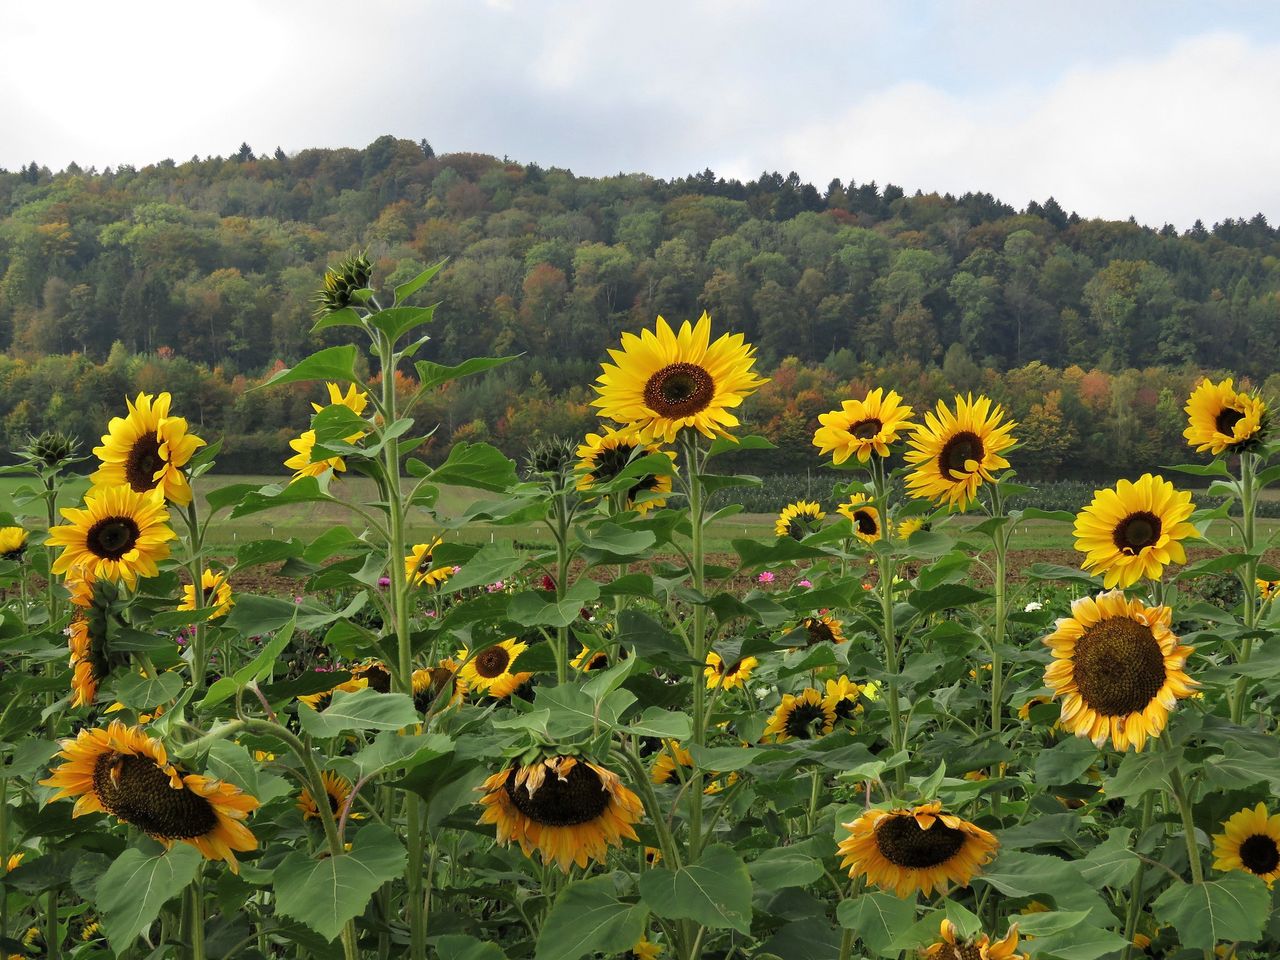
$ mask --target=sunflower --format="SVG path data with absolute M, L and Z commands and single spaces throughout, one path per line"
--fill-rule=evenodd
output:
M 1223 834 L 1214 835 L 1214 868 L 1220 870 L 1243 870 L 1261 878 L 1270 888 L 1280 876 L 1280 815 L 1270 815 L 1264 803 L 1259 803 L 1254 809 L 1246 808 L 1232 815 L 1223 825 Z
M 295 451 L 295 455 L 285 460 L 283 465 L 295 471 L 290 483 L 308 477 L 320 477 L 330 469 L 336 473 L 347 471 L 345 461 L 340 455 L 320 460 L 313 460 L 313 452 L 317 439 L 315 430 L 307 430 L 289 442 L 290 447 Z
M 906 484 L 911 495 L 963 509 L 975 498 L 978 486 L 984 481 L 992 482 L 994 471 L 1010 466 L 1001 454 L 1016 443 L 1010 432 L 1017 424 L 1013 421 L 1004 421 L 1004 409 L 983 395 L 975 399 L 956 395 L 954 414 L 942 400 L 937 403 L 936 413 L 927 413 L 925 424 L 916 426 L 910 440 L 911 449 L 905 453 L 905 460 L 916 467 L 907 477 Z
M 108 654 L 106 619 L 99 610 L 92 610 L 88 613 L 77 610 L 73 615 L 68 631 L 70 656 L 69 665 L 72 670 L 72 708 L 90 706 L 95 702 L 100 684 L 111 674 L 112 662 Z
M 848 501 L 837 508 L 837 512 L 851 521 L 855 536 L 867 543 L 873 543 L 881 538 L 883 534 L 879 511 L 864 494 L 853 494 Z
M 637 431 L 607 427 L 603 435 L 592 433 L 586 434 L 584 443 L 576 449 L 578 478 L 576 486 L 579 491 L 589 492 L 597 485 L 606 484 L 618 476 L 634 458 L 663 452 L 659 444 L 642 442 Z M 638 479 L 627 491 L 626 506 L 642 515 L 666 504 L 666 496 L 673 488 L 671 475 L 665 474 L 648 474 Z M 675 461 L 675 453 L 666 450 L 666 455 Z M 641 500 L 641 494 L 649 494 Z
M 779 743 L 794 739 L 814 739 L 832 732 L 836 716 L 833 705 L 827 702 L 822 693 L 813 688 L 806 688 L 799 695 L 785 694 L 764 728 L 763 737 Z
M 100 446 L 93 449 L 102 464 L 91 478 L 95 486 L 127 486 L 137 494 L 161 488 L 163 498 L 179 506 L 191 503 L 192 491 L 182 468 L 206 441 L 188 432 L 187 420 L 169 416 L 171 395 L 165 391 L 154 397 L 141 392 L 133 402 L 126 400 L 129 416 L 112 418 Z
M 532 677 L 532 672 L 511 673 L 510 667 L 529 646 L 513 637 L 488 647 L 471 657 L 466 649 L 458 650 L 457 657 L 463 664 L 460 675 L 469 690 L 473 690 L 500 699 L 508 697 Z
M 184 584 L 183 589 L 184 598 L 177 609 L 181 611 L 193 611 L 200 608 L 209 607 L 214 608 L 207 618 L 211 621 L 225 616 L 234 604 L 231 588 L 225 572 L 216 572 L 209 568 L 204 568 L 201 580 L 201 596 L 198 604 L 194 584 Z
M 868 810 L 853 822 L 841 825 L 851 833 L 837 846 L 851 877 L 865 875 L 869 883 L 886 890 L 892 890 L 901 899 L 921 890 L 926 896 L 950 883 L 967 886 L 983 865 L 993 857 L 999 842 L 991 833 L 959 817 L 942 812 L 941 803 L 935 801 L 912 809 Z
M 239 872 L 235 852 L 256 850 L 257 840 L 242 821 L 260 805 L 258 800 L 229 783 L 201 775 L 184 773 L 168 761 L 164 745 L 139 729 L 114 720 L 106 728 L 82 729 L 75 739 L 62 740 L 59 756 L 65 760 L 40 784 L 58 789 L 51 800 L 76 797 L 73 818 L 90 812 L 107 812 L 168 846 L 179 840 L 195 847 L 208 860 L 225 860 L 233 872 Z
M 677 767 L 692 769 L 695 765 L 689 750 L 680 745 L 678 741 L 668 739 L 663 741 L 664 749 L 657 753 L 650 768 L 650 779 L 655 784 L 678 783 L 681 778 L 677 772 Z
M 350 678 L 326 690 L 316 693 L 297 696 L 298 701 L 317 711 L 324 709 L 330 702 L 334 694 L 339 691 L 353 693 L 369 686 L 368 678 L 357 678 L 353 674 Z
M 1101 746 L 1109 737 L 1117 750 L 1142 750 L 1148 737 L 1159 737 L 1177 700 L 1192 695 L 1197 684 L 1182 669 L 1194 648 L 1182 645 L 1170 629 L 1170 607 L 1147 608 L 1139 599 L 1127 600 L 1120 590 L 1112 590 L 1095 598 L 1083 597 L 1072 602 L 1070 617 L 1058 619 L 1055 632 L 1044 640 L 1054 659 L 1045 670 L 1045 682 L 1062 701 L 1061 722 L 1065 728 Z
M 81 928 L 79 938 L 83 942 L 89 942 L 104 938 L 104 934 L 99 921 L 95 919 L 86 919 Z
M 347 407 L 358 416 L 363 415 L 369 400 L 368 394 L 364 392 L 358 392 L 355 384 L 350 384 L 345 394 L 339 384 L 327 381 L 326 386 L 329 397 L 329 405 L 324 405 L 312 402 L 313 410 L 318 413 L 324 410 L 327 406 L 340 405 Z M 346 442 L 353 443 L 364 434 L 356 434 L 352 438 L 348 438 Z
M 11 872 L 20 865 L 25 856 L 25 852 L 19 852 L 10 855 L 5 862 L 5 873 Z
M 1145 474 L 1136 483 L 1121 479 L 1116 487 L 1097 491 L 1092 501 L 1077 515 L 1074 527 L 1075 549 L 1086 555 L 1081 567 L 1089 573 L 1103 573 L 1105 588 L 1128 587 L 1143 577 L 1158 580 L 1166 564 L 1187 562 L 1181 540 L 1199 535 L 1193 525 L 1186 522 L 1195 509 L 1188 492 L 1177 492 L 1172 483 L 1157 475 Z
M 578 655 L 571 660 L 571 666 L 582 672 L 590 672 L 607 668 L 610 664 L 609 653 L 605 650 L 593 650 L 583 643 Z M 626 659 L 626 650 L 621 650 L 619 659 Z
M 81 568 L 78 575 L 87 579 L 123 580 L 131 586 L 135 584 L 139 573 L 150 578 L 159 574 L 157 561 L 167 558 L 171 552 L 167 542 L 176 536 L 168 526 L 163 492 L 158 489 L 141 494 L 122 485 L 111 487 L 99 487 L 85 494 L 85 508 L 62 508 L 61 515 L 71 523 L 50 528 L 47 543 L 64 548 L 51 570 L 57 575 L 74 568 Z
M 442 544 L 442 538 L 436 537 L 429 543 L 421 543 L 413 546 L 410 554 L 404 558 L 406 579 L 415 586 L 436 587 L 448 580 L 454 568 L 450 565 L 432 568 L 434 550 Z
M 797 540 L 802 540 L 817 529 L 820 522 L 826 515 L 817 502 L 800 500 L 787 505 L 780 513 L 775 522 L 775 536 L 780 537 L 790 537 Z
M 544 863 L 554 862 L 567 874 L 572 863 L 585 868 L 589 860 L 604 861 L 609 846 L 620 846 L 623 839 L 638 840 L 632 825 L 641 819 L 642 806 L 638 797 L 621 783 L 617 775 L 597 764 L 573 756 L 553 756 L 525 766 L 511 766 L 489 777 L 480 789 L 485 792 L 480 802 L 485 808 L 479 823 L 496 825 L 498 842 L 504 846 L 515 839 L 526 857 L 538 849 Z
M 851 722 L 857 714 L 864 711 L 860 702 L 863 692 L 862 688 L 843 674 L 835 679 L 830 679 L 825 682 L 825 695 L 824 700 L 834 713 L 837 721 Z
M 1226 451 L 1246 450 L 1258 443 L 1266 432 L 1268 412 L 1265 402 L 1256 394 L 1235 391 L 1231 377 L 1216 385 L 1207 378 L 1201 380 L 1188 399 L 1184 409 L 1188 417 L 1188 425 L 1183 434 L 1189 444 L 1199 452 L 1210 451 L 1215 457 Z
M 662 954 L 662 946 L 651 942 L 644 936 L 626 953 L 622 954 L 623 960 L 659 960 Z
M 656 331 L 645 331 L 639 336 L 623 333 L 621 350 L 608 350 L 615 363 L 605 363 L 594 387 L 599 395 L 592 403 L 604 417 L 637 429 L 641 442 L 673 442 L 682 428 L 693 428 L 708 437 L 732 437 L 727 430 L 740 424 L 730 411 L 767 381 L 750 372 L 755 362 L 754 347 L 746 344 L 742 334 L 725 335 L 710 343 L 711 321 L 705 311 L 694 327 L 686 320 L 676 334 L 661 316 L 657 317 Z
M 755 657 L 740 658 L 732 667 L 726 670 L 723 659 L 716 652 L 712 651 L 707 654 L 704 675 L 708 689 L 713 689 L 719 686 L 726 689 L 742 686 L 759 662 Z
M 0 527 L 0 560 L 4 560 L 16 562 L 21 561 L 25 552 L 28 539 L 28 533 L 24 528 L 16 526 Z
M 334 817 L 338 816 L 352 794 L 352 784 L 347 779 L 327 770 L 321 773 L 329 811 Z M 297 808 L 302 812 L 304 820 L 321 818 L 321 812 L 312 795 L 309 787 L 304 787 L 296 804 Z M 350 819 L 363 819 L 363 815 L 353 811 L 349 813 Z
M 820 428 L 814 434 L 813 445 L 819 447 L 821 456 L 832 452 L 834 463 L 839 466 L 855 454 L 861 463 L 867 463 L 873 453 L 882 458 L 890 456 L 888 446 L 898 440 L 900 432 L 915 425 L 909 422 L 913 411 L 911 407 L 901 405 L 901 397 L 894 390 L 885 395 L 882 387 L 869 392 L 863 400 L 843 400 L 841 409 L 819 415 Z
M 452 682 L 452 692 L 448 699 L 450 704 L 459 702 L 465 695 L 467 688 L 459 675 L 456 662 L 450 658 L 442 659 L 436 667 L 414 670 L 412 676 L 412 686 L 415 709 L 421 713 L 426 713 L 447 685 Z
M 1017 924 L 1010 925 L 1006 937 L 993 943 L 985 932 L 973 938 L 964 938 L 960 936 L 956 927 L 949 919 L 942 919 L 940 932 L 941 940 L 927 948 L 922 955 L 927 960 L 1026 960 L 1026 955 L 1015 952 L 1019 942 Z
M 825 642 L 840 644 L 848 642 L 842 631 L 842 622 L 826 614 L 820 614 L 819 616 L 803 618 L 800 623 L 807 633 L 808 641 L 806 646 L 812 646 L 818 643 Z
M 1276 580 L 1256 579 L 1256 586 L 1260 599 L 1264 602 L 1269 602 L 1275 599 L 1280 592 L 1280 580 Z
M 349 668 L 353 680 L 364 680 L 368 687 L 380 693 L 391 693 L 392 678 L 388 669 L 382 662 L 371 659 Z
M 920 517 L 911 517 L 901 521 L 898 525 L 897 530 L 897 534 L 900 539 L 904 541 L 909 540 L 912 534 L 922 530 L 927 532 L 930 528 L 930 524 L 926 523 L 924 519 Z

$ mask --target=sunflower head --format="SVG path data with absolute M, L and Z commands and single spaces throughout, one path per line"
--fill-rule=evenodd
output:
M 318 413 L 324 410 L 328 406 L 339 405 L 347 407 L 358 416 L 363 415 L 369 401 L 368 394 L 358 390 L 356 384 L 349 384 L 345 393 L 340 384 L 332 382 L 326 382 L 326 388 L 329 399 L 329 404 L 325 405 L 312 402 L 313 410 Z M 354 438 L 348 442 L 355 442 Z M 356 435 L 356 440 L 361 435 Z
M 1137 481 L 1120 480 L 1116 487 L 1097 491 L 1092 501 L 1076 517 L 1074 528 L 1076 550 L 1086 554 L 1082 566 L 1087 572 L 1103 574 L 1105 588 L 1127 588 L 1142 578 L 1159 579 L 1165 565 L 1187 562 L 1181 540 L 1200 536 L 1188 519 L 1195 510 L 1189 492 L 1177 492 L 1172 483 L 1157 475 L 1145 474 Z
M 902 405 L 900 396 L 894 391 L 885 392 L 882 387 L 871 391 L 861 400 L 844 400 L 841 409 L 820 415 L 818 419 L 821 425 L 813 437 L 813 444 L 818 447 L 822 455 L 831 453 L 835 464 L 839 465 L 856 455 L 860 463 L 867 463 L 872 455 L 884 458 L 889 456 L 889 445 L 897 441 L 902 432 L 914 426 L 910 421 L 913 412 L 911 407 Z
M 158 562 L 168 557 L 170 550 L 168 542 L 176 536 L 168 524 L 163 491 L 158 487 L 145 493 L 136 492 L 126 485 L 98 487 L 86 494 L 84 508 L 62 508 L 61 513 L 67 524 L 51 528 L 48 537 L 49 544 L 63 548 L 52 568 L 52 573 L 61 574 L 77 568 L 80 576 L 89 579 L 123 580 L 132 586 L 139 575 L 150 577 L 159 575 Z
M 355 291 L 369 288 L 372 272 L 372 265 L 364 252 L 345 259 L 335 267 L 331 267 L 325 271 L 322 287 L 313 299 L 316 306 L 314 315 L 317 320 L 321 319 L 329 313 L 351 305 Z
M 857 714 L 862 713 L 864 709 L 862 704 L 863 690 L 858 684 L 850 680 L 848 676 L 842 675 L 837 678 L 826 680 L 825 685 L 825 701 L 831 708 L 835 715 L 837 722 L 851 722 Z
M 677 333 L 659 316 L 654 331 L 643 331 L 640 337 L 627 333 L 622 336 L 621 349 L 608 351 L 614 363 L 605 363 L 594 387 L 599 395 L 593 402 L 603 417 L 636 428 L 643 442 L 658 440 L 673 442 L 682 429 L 694 429 L 709 437 L 732 438 L 729 429 L 740 425 L 732 410 L 767 381 L 750 372 L 755 362 L 754 348 L 746 344 L 741 334 L 724 335 L 711 343 L 711 318 L 704 312 L 695 326 L 685 320 Z
M 994 472 L 1010 466 L 1002 454 L 1017 442 L 1009 433 L 1018 424 L 1005 418 L 1003 408 L 984 396 L 976 398 L 956 395 L 954 411 L 942 401 L 937 402 L 936 411 L 927 413 L 925 424 L 915 426 L 905 458 L 914 468 L 905 481 L 911 496 L 962 509 L 972 502 L 980 485 L 994 480 Z
M 825 613 L 817 616 L 803 618 L 799 624 L 806 631 L 807 639 L 806 646 L 812 646 L 817 643 L 830 642 L 836 644 L 841 644 L 848 641 L 842 631 L 842 622 Z
M 183 590 L 184 599 L 176 609 L 184 611 L 193 611 L 197 609 L 213 608 L 207 619 L 211 621 L 225 617 L 234 604 L 231 588 L 225 572 L 219 572 L 205 567 L 201 580 L 201 592 L 198 599 L 194 585 L 184 583 Z
M 512 673 L 512 667 L 521 654 L 528 648 L 528 644 L 513 637 L 483 649 L 472 658 L 466 649 L 458 650 L 457 659 L 464 663 L 459 674 L 469 690 L 474 690 L 498 699 L 508 698 L 533 676 L 531 672 Z
M 677 768 L 691 770 L 695 765 L 689 750 L 674 740 L 663 740 L 664 749 L 656 754 L 650 769 L 650 779 L 655 784 L 678 783 L 682 778 Z
M 72 707 L 90 706 L 95 702 L 100 685 L 116 668 L 127 664 L 127 657 L 111 653 L 109 641 L 112 613 L 110 608 L 116 593 L 105 581 L 99 581 L 89 590 L 87 602 L 82 602 L 74 595 L 75 610 L 67 630 L 72 674 Z
M 922 531 L 928 532 L 931 528 L 931 524 L 927 523 L 922 517 L 911 517 L 901 521 L 898 525 L 897 532 L 898 538 L 906 542 L 915 532 Z
M 411 553 L 404 558 L 405 575 L 408 581 L 418 587 L 436 587 L 444 583 L 453 573 L 452 565 L 434 566 L 434 550 L 443 543 L 442 538 L 436 537 L 431 542 L 417 544 L 412 547 Z
M 610 666 L 610 658 L 607 650 L 593 650 L 583 643 L 579 654 L 572 660 L 570 665 L 581 672 L 588 672 L 605 669 Z M 626 659 L 626 649 L 620 651 L 620 659 Z
M 790 537 L 797 540 L 801 540 L 818 529 L 820 522 L 826 515 L 818 502 L 800 500 L 787 505 L 780 513 L 775 522 L 775 536 L 780 537 Z
M 1232 378 L 1226 379 L 1217 384 L 1206 378 L 1201 380 L 1190 396 L 1184 409 L 1188 417 L 1188 425 L 1183 434 L 1187 441 L 1198 452 L 1209 452 L 1215 456 L 1228 452 L 1245 452 L 1257 446 L 1266 438 L 1269 424 L 1269 413 L 1266 403 L 1256 394 L 1234 390 Z
M 585 493 L 618 477 L 633 459 L 662 452 L 659 444 L 641 442 L 638 432 L 628 429 L 607 428 L 604 434 L 587 433 L 583 444 L 576 448 L 577 490 Z M 666 474 L 646 474 L 627 490 L 626 509 L 633 509 L 642 515 L 650 510 L 664 506 L 666 502 L 665 494 L 670 493 L 673 487 L 671 476 Z M 666 455 L 674 461 L 676 454 L 667 450 Z
M 1264 602 L 1272 602 L 1280 592 L 1280 580 L 1270 580 L 1258 578 L 1256 581 L 1256 586 L 1259 598 Z
M 883 537 L 883 529 L 879 512 L 866 495 L 860 493 L 851 495 L 848 500 L 837 508 L 837 512 L 851 521 L 853 532 L 857 538 L 867 543 L 873 543 Z
M 5 560 L 13 562 L 18 562 L 22 560 L 25 552 L 29 536 L 26 530 L 19 526 L 0 527 L 0 560 Z
M 1026 960 L 1026 955 L 1016 952 L 1019 940 L 1016 924 L 1010 925 L 1006 937 L 993 943 L 987 934 L 981 933 L 972 938 L 963 938 L 950 919 L 941 921 L 940 940 L 926 949 L 923 955 L 927 960 Z
M 642 937 L 628 952 L 622 955 L 623 960 L 659 960 L 663 953 L 661 945 L 651 942 L 646 937 Z
M 1126 599 L 1120 590 L 1112 590 L 1094 598 L 1084 597 L 1072 602 L 1071 617 L 1058 619 L 1056 631 L 1044 640 L 1054 658 L 1045 671 L 1045 682 L 1062 701 L 1061 722 L 1065 728 L 1102 746 L 1109 738 L 1117 750 L 1143 749 L 1148 737 L 1159 737 L 1177 700 L 1193 695 L 1197 685 L 1183 670 L 1193 647 L 1183 646 L 1171 630 L 1171 610 L 1167 607 L 1146 607 L 1139 599 Z
M 346 779 L 328 770 L 321 773 L 325 791 L 325 801 L 333 817 L 338 817 L 352 792 L 352 784 Z M 297 808 L 302 812 L 304 820 L 321 818 L 321 812 L 309 788 L 304 787 L 296 804 Z M 363 819 L 363 814 L 352 811 L 348 813 L 349 819 Z
M 712 651 L 706 656 L 704 676 L 708 690 L 718 687 L 729 689 L 742 686 L 759 663 L 758 659 L 750 656 L 738 659 L 732 666 L 727 667 L 719 654 Z
M 797 695 L 788 693 L 782 696 L 782 700 L 770 717 L 763 731 L 764 740 L 781 743 L 794 739 L 816 739 L 832 732 L 836 717 L 834 706 L 816 688 L 806 688 Z
M 449 698 L 449 704 L 459 703 L 465 695 L 467 688 L 458 673 L 457 663 L 451 658 L 445 658 L 435 667 L 415 670 L 412 675 L 412 684 L 415 709 L 421 713 L 426 713 L 448 685 L 452 682 L 452 693 Z
M 566 874 L 573 863 L 585 869 L 589 861 L 604 861 L 610 846 L 621 846 L 623 839 L 637 840 L 633 826 L 643 814 L 640 799 L 609 769 L 575 756 L 552 756 L 524 766 L 512 765 L 488 778 L 480 789 L 484 794 L 480 802 L 485 808 L 479 823 L 495 825 L 499 844 L 506 845 L 515 839 L 527 857 L 537 850 L 546 864 L 554 863 Z
M 350 675 L 347 680 L 338 683 L 326 690 L 317 693 L 298 695 L 298 701 L 317 711 L 321 710 L 328 706 L 336 692 L 341 691 L 352 693 L 368 687 L 370 682 L 365 678 L 360 678 Z
M 1262 878 L 1270 888 L 1280 876 L 1280 815 L 1271 815 L 1263 802 L 1253 808 L 1246 808 L 1231 816 L 1223 825 L 1223 833 L 1214 836 L 1214 868 L 1221 870 L 1241 870 Z
M 369 688 L 381 693 L 390 693 L 392 686 L 392 677 L 385 664 L 375 659 L 370 659 L 350 668 L 350 672 L 354 680 L 363 680 Z
M 865 876 L 869 884 L 894 892 L 900 899 L 921 891 L 927 896 L 951 883 L 967 886 L 983 865 L 991 860 L 999 843 L 991 833 L 956 816 L 944 812 L 940 803 L 934 802 L 910 809 L 869 810 L 852 822 L 842 825 L 850 834 L 837 846 L 851 877 Z
M 345 460 L 339 456 L 314 460 L 313 453 L 318 439 L 315 430 L 307 430 L 289 442 L 290 447 L 296 452 L 283 462 L 285 466 L 295 471 L 290 483 L 308 477 L 320 478 L 330 471 L 335 474 L 347 471 Z
M 183 469 L 198 448 L 205 445 L 204 440 L 188 432 L 188 424 L 184 418 L 170 416 L 171 395 L 165 391 L 155 396 L 140 392 L 133 401 L 126 400 L 129 415 L 112 419 L 99 447 L 92 452 L 100 458 L 101 466 L 91 479 L 98 486 L 125 485 L 136 493 L 144 493 L 154 489 L 162 489 L 165 499 L 180 506 L 191 503 L 192 491 Z

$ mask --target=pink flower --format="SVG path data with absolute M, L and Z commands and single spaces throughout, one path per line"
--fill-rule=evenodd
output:
M 500 592 L 505 589 L 505 582 L 500 580 L 486 586 L 489 593 L 495 593 Z
M 461 566 L 455 564 L 452 568 L 452 573 L 456 575 L 461 570 Z
M 303 601 L 304 598 L 301 596 L 295 596 L 294 601 L 295 605 L 300 605 Z
M 378 587 L 385 589 L 391 585 L 391 578 L 384 576 L 379 578 L 378 583 Z
M 796 584 L 801 587 L 808 588 L 812 587 L 811 581 L 807 579 L 800 579 Z
M 760 573 L 757 579 L 761 584 L 766 584 L 774 582 L 775 576 L 771 571 L 765 571 Z
M 428 617 L 434 618 L 437 616 L 436 611 L 432 609 L 425 610 L 425 612 Z

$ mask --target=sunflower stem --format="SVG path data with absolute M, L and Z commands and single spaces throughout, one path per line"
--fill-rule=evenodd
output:
M 697 435 L 690 429 L 685 429 L 680 436 L 686 461 L 689 509 L 691 528 L 690 571 L 693 589 L 699 594 L 703 593 L 705 581 L 704 564 L 704 521 L 705 507 Z M 692 667 L 694 720 L 692 734 L 693 742 L 700 746 L 704 744 L 707 723 L 706 690 L 701 676 L 707 657 L 706 607 L 700 603 L 693 608 L 693 631 L 691 639 L 695 662 Z M 701 771 L 695 767 L 691 779 L 689 799 L 689 851 L 691 860 L 696 860 L 702 845 L 702 819 L 703 779 Z
M 1254 553 L 1256 534 L 1256 502 L 1257 498 L 1256 457 L 1251 453 L 1242 453 L 1240 459 L 1240 483 L 1242 514 L 1242 533 L 1243 549 L 1247 559 L 1239 575 L 1243 589 L 1243 617 L 1246 634 L 1252 633 L 1256 626 L 1258 606 L 1257 574 L 1258 558 Z M 1242 673 L 1235 683 L 1230 696 L 1231 720 L 1238 725 L 1242 722 L 1249 684 L 1248 673 Z M 1239 661 L 1243 663 L 1249 661 L 1255 638 L 1247 635 L 1242 638 Z
M 881 606 L 881 623 L 888 679 L 888 707 L 890 712 L 892 753 L 896 755 L 905 749 L 904 731 L 898 696 L 900 667 L 893 602 L 893 583 L 896 573 L 896 561 L 889 549 L 879 554 L 878 592 Z M 889 492 L 886 460 L 873 454 L 871 461 L 875 504 L 880 513 L 881 529 L 887 524 Z M 905 787 L 905 766 L 899 765 L 894 772 L 896 788 L 900 793 Z
M 1142 892 L 1146 861 L 1140 859 L 1130 887 L 1129 898 L 1126 910 L 1126 918 L 1124 936 L 1127 941 L 1123 960 L 1131 960 L 1134 948 L 1133 942 L 1137 931 L 1137 925 L 1142 909 Z M 1149 790 L 1144 793 L 1140 827 L 1134 842 L 1135 850 L 1150 827 L 1153 818 L 1154 802 L 1154 791 Z
M 567 591 L 570 558 L 568 540 L 569 536 L 570 520 L 566 495 L 557 489 L 553 489 L 552 494 L 553 533 L 555 537 L 557 570 L 555 588 L 557 601 L 563 601 Z M 566 684 L 568 679 L 569 645 L 569 630 L 567 626 L 561 626 L 556 629 L 556 652 L 557 682 L 561 685 Z
M 204 932 L 204 917 L 202 887 L 201 879 L 198 874 L 187 889 L 189 899 L 190 921 L 191 953 L 192 960 L 205 960 L 206 954 Z
M 991 639 L 992 672 L 991 683 L 991 731 L 996 747 L 1000 747 L 1002 730 L 1004 670 L 1003 657 L 1003 648 L 1007 622 L 1007 559 L 1008 535 L 1003 527 L 998 527 L 992 533 L 992 541 L 995 557 L 994 572 L 995 614 Z M 1005 515 L 1002 494 L 998 480 L 991 489 L 993 519 Z M 996 785 L 992 795 L 993 814 L 998 818 L 1001 814 L 1002 790 Z M 992 769 L 991 776 L 998 779 L 1001 774 L 1000 767 L 997 763 Z
M 46 900 L 46 917 L 45 936 L 47 956 L 50 960 L 58 960 L 61 952 L 61 941 L 58 917 L 58 888 L 55 887 L 48 892 Z
M 188 530 L 189 573 L 192 578 L 194 603 L 196 608 L 204 607 L 203 591 L 202 543 L 195 499 L 195 493 L 192 489 L 192 498 L 186 507 L 184 517 Z M 205 647 L 206 625 L 204 619 L 195 623 L 195 631 L 191 649 L 192 653 L 191 676 L 193 687 L 197 693 L 204 691 L 208 660 L 208 654 Z M 230 664 L 224 664 L 224 669 L 228 668 Z

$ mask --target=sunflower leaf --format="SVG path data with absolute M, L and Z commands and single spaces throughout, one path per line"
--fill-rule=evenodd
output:
M 912 925 L 915 915 L 915 904 L 887 893 L 873 892 L 842 901 L 837 908 L 837 917 L 842 927 L 853 931 L 870 952 L 878 956 L 899 956 L 902 951 L 893 946 L 899 932 Z M 934 930 L 938 927 L 935 921 Z M 912 947 L 917 945 L 913 940 Z
M 1175 883 L 1153 902 L 1154 913 L 1161 922 L 1170 924 L 1178 931 L 1181 946 L 1211 951 L 1218 942 L 1251 941 L 1259 939 L 1269 913 L 1270 895 L 1265 883 L 1260 878 L 1241 871 L 1233 871 L 1216 880 L 1195 884 Z
M 202 855 L 193 847 L 184 843 L 176 843 L 168 850 L 153 841 L 145 840 L 137 846 L 126 849 L 114 862 L 98 882 L 96 907 L 101 915 L 103 928 L 112 944 L 121 952 L 155 921 L 163 905 L 176 896 L 195 878 L 202 862 Z
M 710 929 L 733 929 L 745 935 L 750 935 L 752 910 L 752 885 L 745 863 L 731 847 L 723 844 L 715 844 L 706 848 L 697 862 L 674 871 L 661 867 L 642 873 L 639 884 L 643 900 L 658 916 L 668 919 L 690 919 Z
M 263 383 L 250 389 L 250 392 L 272 386 L 291 382 L 327 380 L 352 382 L 356 380 L 355 368 L 356 348 L 352 345 L 344 345 L 321 350 L 311 355 L 294 366 L 280 371 Z
M 299 720 L 304 731 L 313 737 L 322 738 L 332 737 L 346 731 L 375 729 L 384 730 L 408 727 L 421 721 L 411 698 L 404 694 L 382 693 L 367 687 L 353 692 L 336 691 L 329 706 L 320 713 L 305 706 L 299 706 Z
M 414 365 L 419 377 L 421 391 L 431 390 L 447 382 L 486 371 L 514 360 L 517 356 L 470 358 L 455 366 L 448 366 L 429 361 L 418 361 Z
M 645 905 L 620 901 L 617 897 L 617 881 L 613 875 L 590 878 L 570 884 L 558 895 L 545 920 L 537 944 L 535 960 L 576 960 L 601 953 L 610 956 L 627 952 L 643 935 L 649 910 Z

